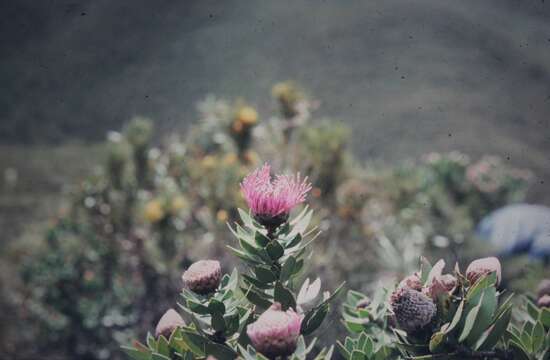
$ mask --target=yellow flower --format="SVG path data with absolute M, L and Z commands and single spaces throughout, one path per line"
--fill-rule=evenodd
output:
M 236 154 L 234 153 L 228 153 L 223 157 L 223 161 L 225 165 L 231 165 L 235 164 L 238 160 L 238 158 Z
M 174 197 L 171 202 L 171 209 L 172 213 L 176 213 L 185 208 L 187 204 L 186 200 L 183 196 L 177 195 L 179 196 Z
M 227 211 L 222 209 L 223 210 L 219 210 L 216 215 L 217 219 L 220 223 L 225 223 L 228 219 L 228 215 Z
M 211 155 L 208 155 L 204 157 L 201 162 L 202 167 L 206 168 L 207 169 L 211 169 L 215 167 L 216 167 L 216 159 L 215 157 Z
M 144 211 L 144 215 L 146 220 L 152 223 L 155 223 L 161 220 L 164 216 L 164 211 L 162 207 L 162 205 L 160 201 L 155 199 L 148 202 L 145 207 Z
M 256 110 L 253 108 L 249 106 L 243 106 L 238 110 L 237 114 L 236 119 L 246 126 L 251 126 L 257 123 L 258 118 L 258 114 Z

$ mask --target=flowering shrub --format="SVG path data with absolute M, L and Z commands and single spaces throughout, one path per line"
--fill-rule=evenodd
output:
M 306 260 L 311 256 L 310 245 L 317 235 L 315 228 L 308 228 L 313 212 L 307 208 L 290 221 L 289 214 L 293 207 L 304 201 L 311 187 L 306 179 L 300 180 L 299 176 L 278 175 L 272 183 L 269 166 L 265 165 L 245 178 L 240 185 L 251 212 L 239 210 L 241 221 L 231 229 L 238 242 L 238 247 L 228 247 L 246 266 L 247 271 L 241 275 L 235 269 L 231 275 L 221 275 L 219 262 L 212 260 L 202 260 L 191 265 L 182 276 L 184 285 L 180 307 L 191 322 L 186 326 L 180 317 L 171 310 L 162 317 L 157 327 L 157 338 L 148 335 L 147 344 L 135 343 L 133 347 L 125 348 L 126 352 L 135 359 L 158 358 L 199 358 L 210 355 L 219 359 L 250 358 L 266 358 L 289 357 L 303 360 L 312 349 L 312 345 L 306 347 L 303 336 L 313 333 L 322 323 L 329 310 L 330 304 L 340 290 L 341 286 L 331 294 L 326 291 L 319 301 L 320 279 L 315 280 L 311 285 L 307 279 L 298 291 L 298 277 L 303 270 Z M 322 349 L 316 358 L 330 358 L 333 349 Z
M 383 276 L 408 274 L 416 268 L 419 256 L 441 257 L 471 247 L 471 230 L 481 216 L 503 204 L 521 199 L 528 184 L 527 174 L 491 160 L 490 179 L 497 179 L 498 190 L 489 192 L 467 176 L 474 164 L 463 154 L 432 154 L 425 159 L 393 166 L 359 165 L 348 151 L 349 130 L 339 122 L 315 119 L 316 104 L 295 84 L 287 82 L 274 86 L 273 96 L 279 105 L 279 112 L 271 117 L 262 116 L 249 104 L 243 101 L 229 102 L 211 97 L 199 104 L 199 120 L 184 137 L 171 136 L 157 147 L 153 146 L 153 126 L 150 120 L 138 118 L 129 123 L 122 133 L 110 132 L 105 148 L 107 157 L 101 167 L 70 194 L 69 205 L 50 228 L 44 242 L 23 248 L 23 263 L 19 266 L 22 283 L 16 292 L 16 304 L 30 324 L 28 335 L 20 337 L 34 346 L 20 346 L 45 356 L 65 356 L 69 358 L 119 358 L 118 344 L 145 333 L 172 304 L 180 289 L 181 272 L 199 259 L 218 259 L 221 269 L 232 268 L 237 257 L 249 265 L 250 271 L 225 284 L 227 275 L 220 274 L 221 287 L 236 296 L 242 293 L 250 304 L 264 300 L 258 309 L 266 310 L 277 301 L 287 316 L 287 303 L 271 299 L 276 288 L 279 293 L 291 292 L 297 302 L 294 311 L 306 321 L 310 303 L 299 303 L 299 299 L 320 286 L 318 281 L 307 282 L 301 293 L 297 285 L 303 276 L 322 277 L 324 286 L 334 289 L 344 280 L 354 288 L 365 291 Z M 308 177 L 286 176 L 272 179 L 266 166 L 240 184 L 244 177 L 267 159 L 275 167 Z M 298 249 L 298 244 L 304 244 L 306 235 L 316 237 L 316 257 L 307 258 L 308 247 Z M 293 220 L 289 218 L 292 207 L 304 201 L 306 192 L 310 208 Z M 341 328 L 333 326 L 320 333 L 320 342 L 327 343 L 337 335 Z M 378 321 L 385 322 L 385 301 L 372 302 Z M 301 354 L 320 349 L 307 347 L 305 339 L 297 338 L 297 352 Z M 233 230 L 239 237 L 238 247 L 225 224 L 239 222 Z M 265 244 L 267 254 L 261 249 L 261 236 L 252 233 L 277 238 Z M 266 261 L 281 251 L 285 254 L 277 260 L 281 268 Z M 303 227 L 307 223 L 323 232 L 308 233 Z M 265 270 L 273 271 L 280 281 L 265 282 L 270 275 Z M 302 238 L 297 244 L 288 240 L 298 232 Z M 225 334 L 231 348 L 236 332 Z M 279 276 L 296 267 L 289 278 Z M 237 211 L 248 204 L 251 213 Z M 292 258 L 285 255 L 292 249 L 298 251 Z M 244 356 L 249 350 L 232 348 Z M 229 244 L 236 257 L 225 251 Z M 197 294 L 199 303 L 208 295 Z M 231 308 L 241 315 L 238 304 Z M 166 319 L 174 319 L 174 312 L 170 312 Z M 395 350 L 395 343 L 388 343 L 388 348 Z M 244 249 L 251 242 L 256 248 Z M 303 263 L 309 259 L 311 263 L 309 268 Z M 242 283 L 249 285 L 244 292 Z
M 307 229 L 313 212 L 307 208 L 289 222 L 289 211 L 303 200 L 312 186 L 297 177 L 279 175 L 272 184 L 269 166 L 265 165 L 245 178 L 241 186 L 251 212 L 239 210 L 241 221 L 230 228 L 238 243 L 238 247 L 228 247 L 246 266 L 246 273 L 240 275 L 237 270 L 221 278 L 219 261 L 202 260 L 191 265 L 183 274 L 184 289 L 179 307 L 190 320 L 188 325 L 175 310 L 169 310 L 159 321 L 155 337 L 148 335 L 147 345 L 136 342 L 125 350 L 133 359 L 192 359 L 212 356 L 218 359 L 275 359 L 280 358 L 305 359 L 313 347 L 307 346 L 304 337 L 313 333 L 327 316 L 331 302 L 342 288 L 342 284 L 332 294 L 325 292 L 321 300 L 316 302 L 321 286 L 320 278 L 311 283 L 307 279 L 298 291 L 296 285 L 298 277 L 310 255 L 309 246 L 318 234 L 315 229 Z M 528 318 L 519 325 L 512 323 L 512 296 L 503 297 L 498 289 L 501 279 L 501 265 L 498 259 L 491 257 L 472 261 L 463 274 L 457 265 L 452 274 L 443 274 L 445 263 L 442 259 L 432 266 L 424 258 L 420 271 L 408 276 L 391 292 L 381 288 L 372 301 L 361 293 L 350 291 L 343 311 L 344 322 L 351 336 L 337 343 L 341 355 L 347 359 L 429 359 L 448 358 L 545 359 L 550 348 L 550 310 L 543 301 L 548 284 L 542 283 L 539 292 L 542 309 L 527 300 L 528 311 L 519 313 Z M 315 359 L 331 359 L 332 349 L 323 348 Z

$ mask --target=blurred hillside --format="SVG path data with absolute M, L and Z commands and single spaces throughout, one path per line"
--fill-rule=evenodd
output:
M 0 42 L 2 49 L 0 57 L 0 142 L 16 145 L 3 152 L 2 168 L 29 153 L 21 152 L 20 144 L 59 143 L 76 140 L 93 141 L 103 138 L 108 129 L 119 129 L 124 121 L 137 113 L 154 118 L 161 133 L 185 128 L 196 120 L 195 103 L 209 92 L 231 97 L 238 94 L 259 107 L 260 113 L 266 114 L 275 107 L 266 97 L 273 82 L 289 78 L 305 85 L 321 102 L 322 113 L 342 120 L 353 128 L 354 150 L 365 159 L 396 160 L 432 151 L 458 150 L 474 155 L 493 152 L 508 160 L 514 165 L 533 169 L 538 176 L 530 199 L 550 201 L 544 190 L 550 181 L 550 135 L 550 5 L 539 1 L 465 1 L 445 3 L 433 0 L 411 2 L 391 1 L 356 1 L 343 4 L 336 1 L 231 2 L 197 1 L 118 2 L 102 1 L 23 1 L 1 2 Z M 45 163 L 29 169 L 33 179 L 48 179 Z M 37 152 L 57 163 L 55 150 L 40 148 Z M 64 166 L 59 171 L 80 174 Z M 85 150 L 74 158 L 89 157 Z

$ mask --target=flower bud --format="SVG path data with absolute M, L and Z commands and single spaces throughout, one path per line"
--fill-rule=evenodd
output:
M 167 338 L 169 338 L 173 331 L 178 327 L 186 326 L 182 317 L 173 309 L 169 309 L 161 318 L 158 323 L 156 327 L 155 334 L 157 338 L 161 335 Z
M 550 295 L 544 295 L 538 299 L 537 304 L 540 308 L 550 308 Z
M 488 257 L 475 260 L 470 263 L 466 271 L 466 276 L 472 286 L 476 282 L 481 278 L 495 271 L 497 280 L 497 285 L 500 284 L 501 278 L 501 265 L 498 259 L 494 257 Z
M 207 294 L 216 290 L 221 280 L 221 269 L 219 261 L 213 260 L 201 260 L 192 264 L 182 276 L 184 284 L 188 289 L 198 294 Z
M 422 287 L 422 282 L 417 272 L 413 274 L 406 277 L 399 283 L 398 288 L 406 287 L 414 290 L 421 291 Z
M 280 303 L 274 303 L 271 307 L 260 316 L 257 321 L 247 326 L 247 333 L 255 349 L 264 355 L 272 359 L 278 356 L 287 356 L 292 354 L 296 348 L 301 326 L 302 316 L 298 315 L 294 310 L 290 309 L 282 312 Z
M 436 312 L 436 306 L 430 298 L 418 291 L 405 287 L 397 289 L 392 295 L 390 300 L 391 306 L 396 318 L 399 327 L 408 332 L 414 332 L 420 330 L 430 323 Z
M 539 299 L 545 295 L 550 295 L 550 279 L 542 279 L 537 288 L 537 295 Z
M 439 275 L 433 278 L 431 283 L 423 289 L 423 292 L 434 300 L 439 296 L 443 294 L 451 294 L 457 286 L 457 279 L 453 276 L 449 274 Z

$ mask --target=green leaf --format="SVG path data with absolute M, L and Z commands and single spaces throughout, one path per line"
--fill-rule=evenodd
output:
M 169 345 L 167 339 L 163 336 L 161 335 L 158 339 L 156 351 L 161 354 L 169 357 L 170 355 L 170 350 Z
M 252 303 L 262 308 L 266 309 L 270 307 L 272 303 L 268 297 L 265 294 L 257 292 L 254 290 L 250 288 L 251 289 L 243 289 L 243 293 L 244 292 L 247 299 Z
M 226 330 L 225 331 L 227 335 L 229 335 L 233 334 L 239 330 L 240 321 L 239 316 L 236 312 L 235 314 L 225 316 L 224 318 L 226 326 Z
M 274 301 L 281 303 L 283 310 L 290 308 L 296 308 L 296 302 L 293 295 L 291 291 L 282 285 L 281 282 L 276 282 L 274 290 Z
M 526 350 L 521 345 L 517 343 L 513 340 L 511 340 L 509 344 L 514 356 L 514 360 L 530 360 L 530 358 Z
M 265 247 L 270 241 L 270 239 L 260 231 L 256 231 L 255 236 L 255 240 L 256 244 L 262 247 Z
M 457 326 L 461 319 L 465 302 L 461 301 L 450 324 L 445 330 L 445 333 L 448 334 Z
M 226 310 L 224 305 L 223 302 L 213 299 L 211 299 L 209 304 L 208 307 L 209 313 L 213 315 L 218 315 L 222 316 L 224 315 Z
M 209 341 L 209 342 L 206 343 L 206 353 L 209 355 L 213 355 L 216 359 L 221 360 L 231 360 L 236 359 L 237 355 L 232 349 L 227 346 Z
M 144 352 L 141 350 L 136 349 L 131 347 L 123 346 L 122 345 L 122 350 L 129 356 L 133 359 L 136 360 L 150 360 L 151 358 L 151 353 L 149 352 Z
M 542 345 L 543 345 L 545 338 L 545 332 L 544 327 L 540 321 L 538 322 L 537 322 L 532 332 L 532 347 L 534 352 L 538 352 Z
M 218 332 L 222 332 L 225 331 L 226 327 L 225 321 L 223 317 L 224 316 L 217 313 L 215 314 L 213 314 L 211 318 L 211 324 L 213 329 Z
M 146 342 L 148 347 L 152 350 L 156 350 L 156 341 L 154 337 L 149 332 L 147 333 Z
M 265 283 L 260 282 L 259 280 L 251 276 L 244 274 L 241 276 L 249 283 L 260 289 L 270 289 L 271 287 L 272 286 Z
M 159 353 L 153 353 L 151 357 L 152 360 L 171 360 L 170 357 L 163 355 Z
M 288 258 L 283 265 L 280 274 L 279 278 L 281 282 L 285 282 L 290 279 L 294 271 L 294 267 L 296 264 L 296 260 L 293 256 L 289 256 Z
M 285 247 L 287 248 L 291 248 L 299 244 L 302 240 L 302 235 L 300 234 L 296 234 L 292 239 L 292 240 L 287 243 Z
M 204 351 L 206 343 L 208 340 L 197 334 L 196 334 L 190 330 L 182 330 L 182 336 L 185 342 L 185 344 L 190 350 L 190 351 L 199 356 L 203 356 L 205 355 Z
M 256 277 L 260 282 L 268 284 L 277 280 L 277 276 L 273 273 L 271 269 L 264 266 L 258 266 L 254 268 L 254 269 L 256 276 Z
M 205 306 L 194 301 L 188 299 L 187 301 L 187 305 L 190 310 L 195 313 L 203 315 L 209 314 L 209 310 L 208 307 Z
M 351 352 L 347 350 L 345 346 L 339 341 L 337 341 L 336 345 L 342 356 L 347 360 L 349 360 L 351 356 Z M 347 337 L 346 340 L 348 339 Z
M 496 309 L 497 305 L 496 289 L 493 287 L 489 287 L 484 290 L 481 300 L 480 298 L 480 308 L 475 321 L 475 327 L 471 331 L 466 341 L 467 345 L 473 346 L 479 338 L 483 332 L 487 329 L 492 322 L 494 313 Z
M 484 297 L 484 293 L 482 293 L 480 299 L 479 303 L 470 311 L 466 317 L 464 326 L 459 338 L 459 342 L 461 342 L 465 341 L 470 333 L 474 327 L 476 319 L 477 316 L 482 305 L 483 297 Z
M 542 323 L 546 328 L 550 328 L 550 308 L 542 308 L 540 313 L 539 318 Z
M 358 350 L 354 350 L 352 351 L 350 359 L 353 360 L 365 360 L 366 358 L 366 354 Z
M 496 320 L 492 327 L 486 332 L 486 336 L 479 339 L 474 348 L 476 350 L 489 350 L 496 346 L 498 342 L 502 337 L 505 333 L 511 318 L 512 311 L 512 307 L 508 305 L 508 307 Z
M 282 257 L 284 254 L 284 248 L 276 241 L 271 241 L 267 246 L 266 248 L 267 252 L 271 258 L 271 259 L 275 261 Z
M 309 311 L 304 318 L 301 325 L 301 329 L 300 333 L 305 336 L 306 336 L 314 332 L 322 323 L 328 313 L 329 307 L 327 303 L 325 305 L 315 308 Z
M 432 268 L 431 264 L 429 262 L 426 258 L 422 256 L 420 260 L 421 260 L 420 272 L 421 282 L 423 284 L 425 284 L 428 279 L 429 273 L 431 272 Z
M 443 345 L 446 337 L 446 334 L 442 332 L 437 332 L 432 335 L 432 336 L 429 343 L 429 348 L 430 352 L 435 353 L 439 351 Z
M 241 219 L 244 225 L 250 228 L 254 228 L 254 221 L 250 215 L 242 209 L 238 208 L 238 212 Z

